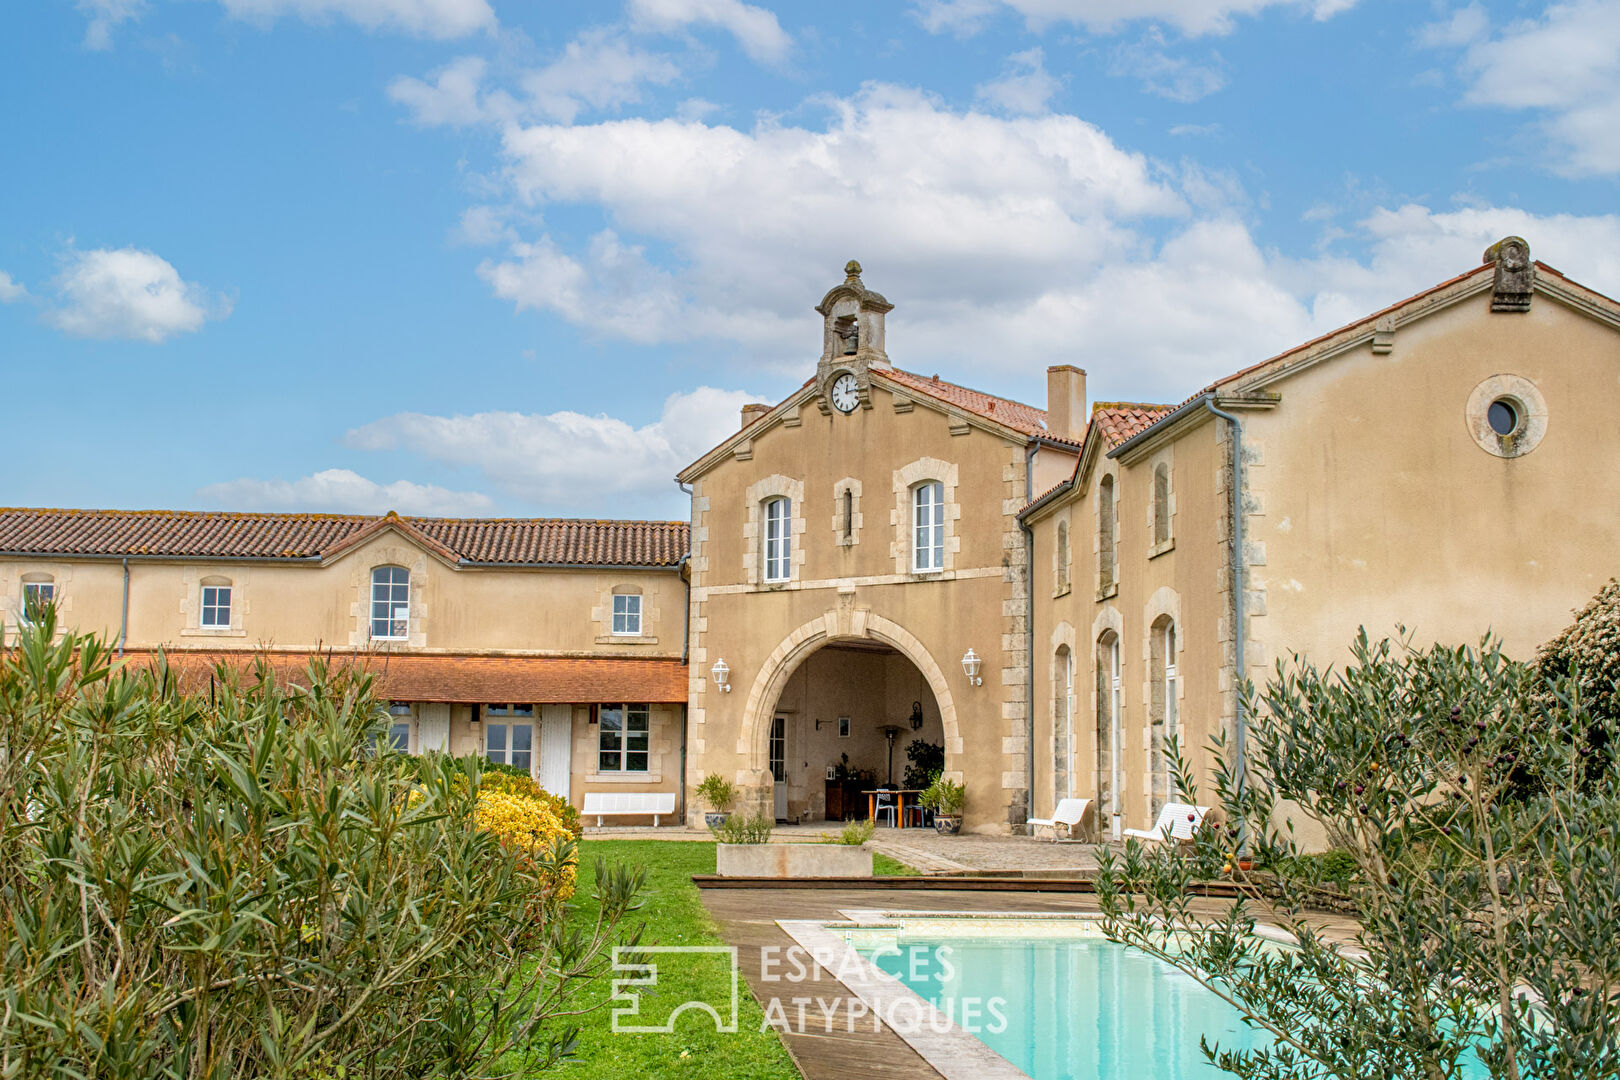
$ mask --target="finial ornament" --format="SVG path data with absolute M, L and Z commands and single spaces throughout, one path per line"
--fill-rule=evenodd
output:
M 845 270 L 847 280 L 854 280 L 858 279 L 862 271 L 861 263 L 853 259 L 846 263 Z
M 1487 264 L 1495 263 L 1495 270 L 1491 310 L 1501 312 L 1522 312 L 1530 309 L 1535 277 L 1535 271 L 1527 241 L 1517 236 L 1508 236 L 1487 248 L 1482 261 Z

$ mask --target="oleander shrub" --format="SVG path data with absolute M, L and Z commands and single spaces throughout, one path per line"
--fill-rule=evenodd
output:
M 556 855 L 573 845 L 553 815 L 480 795 L 476 774 L 446 755 L 415 758 L 386 748 L 386 718 L 367 675 L 317 662 L 285 682 L 264 662 L 245 675 L 222 665 L 196 694 L 161 657 L 149 667 L 121 666 L 97 637 L 56 633 L 52 611 L 0 653 L 0 1073 L 7 1077 L 175 1078 L 278 1077 L 470 1077 L 540 1069 L 567 1052 L 578 991 L 602 974 L 640 874 L 599 867 L 596 889 L 605 917 L 592 927 L 567 929 Z M 537 852 L 509 840 L 520 828 L 550 845 Z

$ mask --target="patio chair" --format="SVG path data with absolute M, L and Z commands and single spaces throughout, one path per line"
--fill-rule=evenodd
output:
M 915 801 L 907 803 L 905 810 L 907 826 L 924 827 L 932 823 L 932 812 Z
M 1204 807 L 1178 803 L 1167 803 L 1162 809 L 1154 826 L 1151 830 L 1125 829 L 1123 834 L 1150 843 L 1190 843 L 1202 829 L 1219 823 L 1225 819 L 1220 807 Z
M 897 826 L 897 808 L 894 801 L 895 797 L 892 792 L 879 791 L 876 797 L 876 803 L 874 811 L 874 822 L 881 822 L 886 813 L 888 817 L 888 824 L 892 827 Z
M 1088 838 L 1094 835 L 1096 823 L 1092 800 L 1085 798 L 1066 798 L 1059 801 L 1051 817 L 1044 819 L 1034 818 L 1028 819 L 1027 824 L 1031 826 L 1031 835 L 1035 835 L 1035 829 L 1051 829 L 1051 840 L 1057 843 L 1060 831 L 1071 839 L 1076 827 L 1080 827 L 1083 835 Z

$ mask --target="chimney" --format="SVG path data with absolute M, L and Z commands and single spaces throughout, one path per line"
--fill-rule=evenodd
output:
M 772 405 L 761 403 L 750 403 L 741 407 L 741 429 L 745 429 L 766 415 L 771 409 Z
M 1088 417 L 1086 395 L 1086 371 L 1070 365 L 1057 365 L 1048 368 L 1047 422 L 1049 432 L 1055 436 L 1075 441 L 1083 438 Z

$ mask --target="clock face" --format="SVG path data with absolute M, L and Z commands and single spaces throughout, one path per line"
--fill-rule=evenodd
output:
M 834 381 L 831 388 L 831 402 L 839 411 L 847 414 L 853 411 L 859 403 L 859 394 L 857 380 L 853 374 L 845 372 Z

